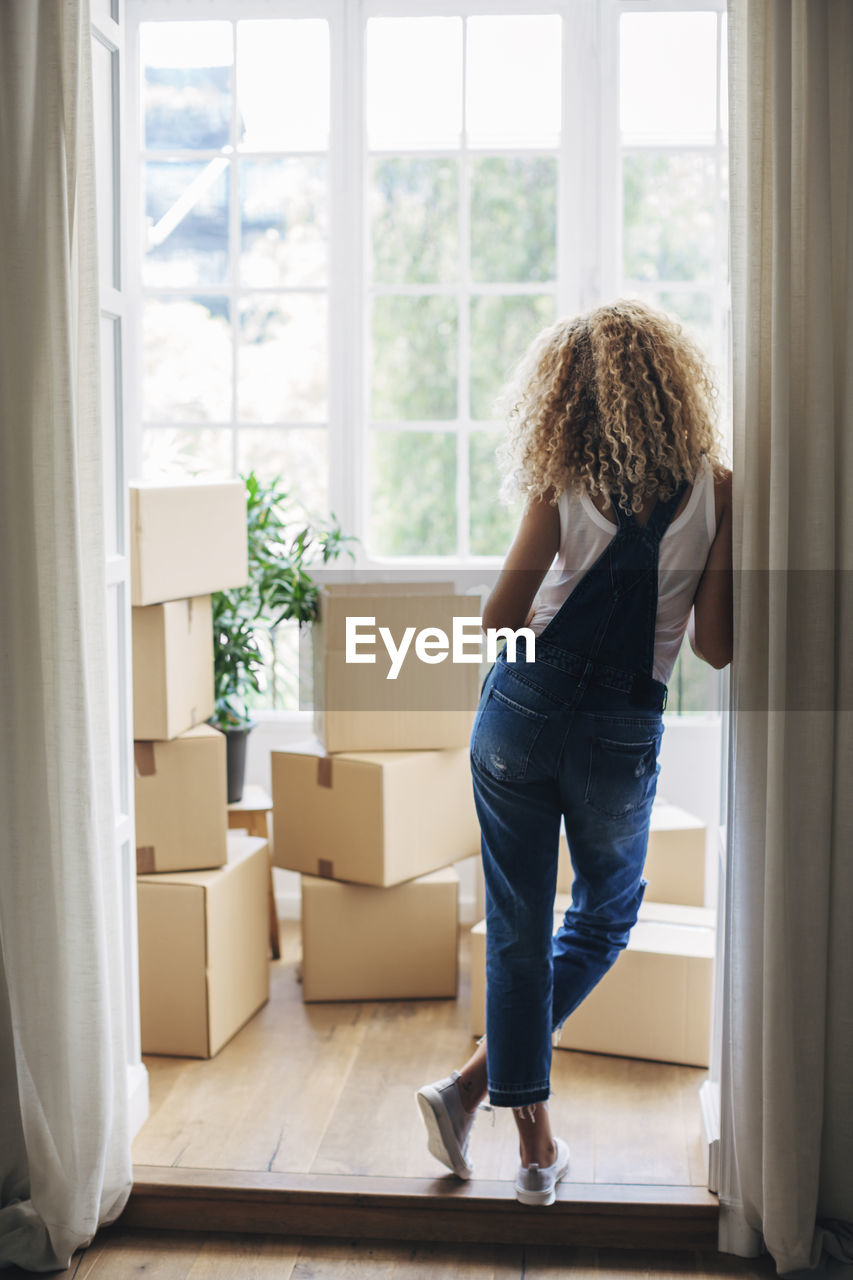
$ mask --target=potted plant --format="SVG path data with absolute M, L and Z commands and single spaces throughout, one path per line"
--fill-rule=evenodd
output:
M 300 625 L 313 621 L 317 614 L 318 588 L 307 568 L 314 563 L 327 564 L 345 551 L 352 557 L 352 549 L 346 545 L 356 539 L 343 533 L 333 514 L 328 521 L 306 522 L 299 517 L 297 505 L 277 476 L 265 485 L 252 470 L 242 478 L 246 486 L 249 580 L 246 586 L 212 593 L 215 712 L 208 722 L 226 734 L 228 773 L 228 804 L 242 799 L 247 737 L 254 725 L 246 702 L 252 691 L 261 691 L 260 673 L 266 663 L 258 639 L 263 632 L 272 633 L 284 620 L 294 620 Z

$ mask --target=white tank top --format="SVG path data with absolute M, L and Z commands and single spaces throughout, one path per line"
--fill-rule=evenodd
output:
M 655 635 L 653 678 L 667 683 L 676 660 L 689 617 L 695 592 L 716 533 L 713 468 L 704 453 L 700 460 L 700 468 L 686 507 L 670 524 L 661 540 L 659 550 L 659 587 Z M 560 522 L 560 547 L 556 558 L 534 599 L 535 611 L 529 625 L 536 635 L 541 633 L 582 577 L 600 556 L 615 535 L 617 526 L 597 509 L 587 494 L 578 495 L 568 488 L 558 499 Z

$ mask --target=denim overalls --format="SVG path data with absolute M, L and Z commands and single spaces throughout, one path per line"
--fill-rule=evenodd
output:
M 647 883 L 643 875 L 667 687 L 653 677 L 659 545 L 688 485 L 686 480 L 671 498 L 657 504 L 644 526 L 616 506 L 618 528 L 612 540 L 535 641 L 535 662 L 525 662 L 526 646 L 521 636 L 513 664 L 503 650 L 484 681 L 471 736 L 470 757 L 486 887 L 486 1035 L 489 1095 L 492 1105 L 519 1107 L 548 1098 L 552 1035 L 609 969 L 629 939 Z M 552 937 L 560 819 L 564 819 L 573 868 L 572 902 L 556 935 Z

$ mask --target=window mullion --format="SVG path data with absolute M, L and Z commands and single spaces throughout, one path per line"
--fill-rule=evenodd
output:
M 566 316 L 581 310 L 597 299 L 598 287 L 597 273 L 599 236 L 597 164 L 598 144 L 598 114 L 588 112 L 587 104 L 596 101 L 594 30 L 595 12 L 590 0 L 564 6 L 562 12 L 562 55 L 561 64 L 562 96 L 560 145 L 558 155 L 557 284 L 557 316 Z
M 459 180 L 458 239 L 459 243 L 458 334 L 457 412 L 458 420 L 456 458 L 457 554 L 464 559 L 469 555 L 469 436 L 470 392 L 469 388 L 470 350 L 470 176 L 467 146 L 467 49 L 468 21 L 463 18 L 462 31 L 462 132 L 459 160 Z
M 230 323 L 232 338 L 231 456 L 233 475 L 239 474 L 237 381 L 238 377 L 239 315 L 239 268 L 240 246 L 239 189 L 237 147 L 237 129 L 238 115 L 237 92 L 237 44 L 236 21 L 231 22 L 232 33 L 231 102 L 231 146 L 229 192 L 229 238 L 231 254 L 230 269 Z
M 713 312 L 714 358 L 720 368 L 724 368 L 726 356 L 723 347 L 724 288 L 722 262 L 725 232 L 722 195 L 722 179 L 723 161 L 721 119 L 721 16 L 718 11 L 716 26 L 717 55 L 716 62 L 716 135 L 714 153 L 714 217 L 715 229 L 714 260 L 712 276 L 713 282 Z
M 125 382 L 127 473 L 129 477 L 142 476 L 144 455 L 143 434 L 140 424 L 142 401 L 142 338 L 144 301 L 141 287 L 143 244 L 142 230 L 143 222 L 142 204 L 144 187 L 144 166 L 141 156 L 144 139 L 143 127 L 139 16 L 126 14 L 125 73 L 125 99 L 127 115 L 123 123 L 123 147 L 126 158 L 122 179 L 125 183 L 124 202 L 127 224 L 125 231 L 125 268 L 124 279 L 126 306 L 122 357 L 124 361 Z
M 600 219 L 600 238 L 598 244 L 600 294 L 605 298 L 612 298 L 620 291 L 622 272 L 622 161 L 623 153 L 619 131 L 619 74 L 618 35 L 620 6 L 611 0 L 598 9 L 598 78 L 596 99 L 599 104 L 598 119 L 599 135 L 598 144 Z
M 364 7 L 360 0 L 342 0 L 341 29 L 341 102 L 342 114 L 338 170 L 342 178 L 338 203 L 339 247 L 342 253 L 340 278 L 347 288 L 338 331 L 343 377 L 340 383 L 342 398 L 336 416 L 339 448 L 332 454 L 332 467 L 337 460 L 337 496 L 342 523 L 359 537 L 356 554 L 363 557 L 366 544 L 368 502 L 368 459 L 369 369 L 365 359 L 370 349 L 370 303 L 365 285 L 369 258 L 369 224 L 366 216 L 365 60 L 366 48 Z
M 330 17 L 330 133 L 328 157 L 329 233 L 329 274 L 327 300 L 328 348 L 328 490 L 330 507 L 345 530 L 362 538 L 360 491 L 362 468 L 360 458 L 363 423 L 360 394 L 360 369 L 364 328 L 361 313 L 359 275 L 363 258 L 361 238 L 361 212 L 360 66 L 361 48 L 359 39 L 360 5 L 339 3 Z

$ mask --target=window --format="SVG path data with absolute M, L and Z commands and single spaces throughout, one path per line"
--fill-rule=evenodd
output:
M 366 460 L 369 492 L 368 550 L 378 556 L 412 555 L 459 556 L 501 554 L 512 536 L 514 517 L 494 500 L 497 487 L 493 401 L 513 364 L 536 333 L 556 318 L 558 150 L 561 127 L 561 18 L 555 14 L 511 15 L 369 18 L 366 30 L 367 199 L 369 230 L 368 290 L 369 400 Z
M 141 319 L 135 348 L 139 470 L 147 474 L 235 474 L 253 467 L 267 478 L 280 471 L 311 513 L 333 512 L 360 540 L 361 565 L 462 567 L 494 564 L 505 551 L 519 513 L 500 505 L 494 450 L 501 431 L 493 400 L 533 335 L 552 320 L 618 294 L 637 294 L 678 315 L 698 337 L 718 368 L 726 403 L 728 329 L 723 0 L 605 0 L 601 3 L 448 0 L 129 0 L 136 154 L 129 156 L 140 216 L 131 236 Z M 707 684 L 717 675 L 684 653 L 673 679 L 684 706 L 717 707 Z
M 321 18 L 141 22 L 140 29 L 140 175 L 142 187 L 143 231 L 139 264 L 143 294 L 141 406 L 144 470 L 151 474 L 175 468 L 227 475 L 250 470 L 284 469 L 310 509 L 328 507 L 329 117 L 329 23 Z
M 705 8 L 682 11 L 622 11 L 619 31 L 621 230 L 621 293 L 638 295 L 678 317 L 690 328 L 720 373 L 723 404 L 727 402 L 729 321 L 725 53 L 725 16 Z
M 729 357 L 730 308 L 729 304 L 725 54 L 725 14 L 699 7 L 651 8 L 622 5 L 618 33 L 619 85 L 619 186 L 621 247 L 619 293 L 639 296 L 678 317 L 699 341 L 718 372 L 722 422 L 728 442 Z M 723 684 L 719 674 L 695 656 L 685 639 L 670 680 L 670 702 L 675 712 L 720 710 Z

